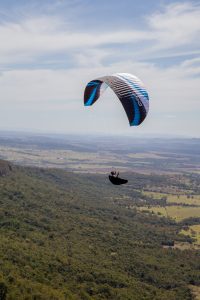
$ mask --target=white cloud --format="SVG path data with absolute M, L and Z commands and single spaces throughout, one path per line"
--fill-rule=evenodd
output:
M 135 42 L 143 39 L 145 34 L 135 31 L 102 32 L 98 32 L 98 37 L 95 33 L 71 31 L 63 21 L 57 18 L 47 17 L 42 17 L 40 18 L 33 18 L 28 20 L 24 20 L 19 23 L 5 23 L 0 25 L 0 38 L 1 42 L 0 51 L 0 63 L 19 62 L 32 62 L 34 58 L 46 54 L 60 53 L 66 51 L 70 51 L 79 50 L 81 56 L 81 50 L 83 46 L 84 50 L 114 43 L 118 43 L 122 44 L 130 42 Z
M 162 12 L 158 12 L 149 17 L 149 26 L 153 33 L 154 37 L 157 42 L 156 48 L 161 49 L 166 49 L 178 47 L 185 45 L 189 45 L 194 44 L 195 46 L 200 45 L 199 35 L 200 33 L 200 7 L 188 2 L 189 3 L 177 3 L 170 5 Z
M 70 24 L 58 17 L 47 16 L 37 17 L 32 17 L 23 20 L 17 23 L 6 22 L 0 24 L 0 38 L 1 42 L 0 51 L 0 62 L 5 64 L 14 62 L 21 63 L 33 62 L 40 56 L 47 54 L 58 54 L 65 51 L 80 51 L 79 56 L 90 50 L 100 51 L 103 46 L 115 44 L 124 45 L 129 45 L 131 51 L 136 54 L 149 55 L 156 51 L 158 56 L 162 55 L 161 49 L 164 50 L 173 49 L 184 45 L 189 47 L 188 51 L 194 50 L 193 46 L 199 49 L 200 43 L 199 39 L 200 27 L 200 6 L 195 6 L 190 3 L 176 4 L 168 6 L 163 12 L 158 12 L 147 18 L 147 26 L 145 30 L 133 29 L 119 31 L 115 31 L 97 32 L 98 33 L 72 30 Z M 136 51 L 132 45 L 136 43 L 141 49 Z M 139 42 L 148 42 L 152 43 L 145 47 Z

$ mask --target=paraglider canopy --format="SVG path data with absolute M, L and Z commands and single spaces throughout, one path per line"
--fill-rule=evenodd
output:
M 143 122 L 147 115 L 149 108 L 149 99 L 148 94 L 141 80 L 137 77 L 133 75 L 126 73 L 118 73 L 108 76 L 104 76 L 93 80 L 88 83 L 85 89 L 84 96 L 84 106 L 90 106 L 94 104 L 107 87 L 110 87 L 114 92 L 120 101 L 125 111 L 129 121 L 130 126 L 138 126 Z

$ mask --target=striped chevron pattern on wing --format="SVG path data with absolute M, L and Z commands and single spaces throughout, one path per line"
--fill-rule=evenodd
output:
M 143 84 L 140 79 L 133 75 L 126 73 L 117 73 L 110 76 L 104 76 L 90 82 L 88 84 L 85 89 L 84 102 L 86 106 L 91 105 L 98 99 L 105 89 L 106 88 L 102 89 L 103 85 L 101 84 L 104 83 L 112 89 L 119 99 L 123 106 L 129 120 L 130 126 L 136 126 L 141 124 L 145 118 L 148 112 L 149 108 L 149 99 L 148 94 Z

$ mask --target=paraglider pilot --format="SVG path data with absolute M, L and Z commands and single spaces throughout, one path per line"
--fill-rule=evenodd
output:
M 111 171 L 111 175 L 118 178 L 119 174 L 119 172 L 116 173 L 116 171 Z

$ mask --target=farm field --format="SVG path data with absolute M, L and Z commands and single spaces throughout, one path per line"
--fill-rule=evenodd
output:
M 177 206 L 173 205 L 175 206 L 158 207 L 160 206 L 144 207 L 140 207 L 140 210 L 152 212 L 160 216 L 162 216 L 169 217 L 174 219 L 178 222 L 183 221 L 181 220 L 193 217 L 199 217 L 200 215 L 200 206 L 198 207 L 193 207 Z
M 166 200 L 168 204 L 173 203 L 182 204 L 186 204 L 191 205 L 200 206 L 200 195 L 190 195 L 189 191 L 188 190 L 188 194 L 178 194 L 178 195 L 156 192 L 151 192 L 143 191 L 143 194 L 151 197 L 155 199 L 161 199 L 166 198 Z

